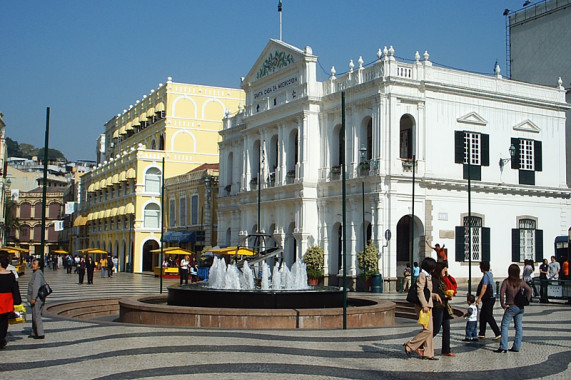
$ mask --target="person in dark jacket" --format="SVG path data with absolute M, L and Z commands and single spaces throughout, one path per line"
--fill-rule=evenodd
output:
M 18 283 L 13 273 L 7 269 L 10 259 L 9 255 L 6 253 L 0 253 L 0 349 L 3 349 L 7 344 L 6 336 L 7 336 L 9 318 L 14 310 L 14 305 L 22 304 Z
M 434 306 L 432 310 L 433 326 L 433 337 L 437 336 L 442 326 L 442 347 L 441 356 L 457 356 L 451 352 L 450 343 L 450 320 L 452 319 L 453 313 L 448 301 L 451 299 L 450 293 L 454 291 L 447 292 L 447 287 L 444 278 L 447 274 L 447 267 L 446 263 L 441 261 L 436 263 L 436 268 L 432 277 L 433 293 L 440 296 L 441 301 L 434 301 Z
M 95 263 L 90 255 L 89 257 L 88 255 L 86 263 L 87 276 L 88 280 L 88 284 L 93 284 L 93 279 L 95 267 Z
M 43 308 L 45 301 L 40 298 L 38 294 L 39 288 L 46 283 L 43 272 L 40 267 L 41 263 L 37 258 L 32 261 L 32 267 L 33 273 L 28 284 L 27 298 L 32 308 L 32 331 L 29 337 L 36 339 L 44 339 L 44 334 L 42 316 Z
M 83 284 L 84 278 L 85 277 L 86 265 L 84 257 L 81 257 L 77 265 L 77 269 L 79 278 L 79 284 Z

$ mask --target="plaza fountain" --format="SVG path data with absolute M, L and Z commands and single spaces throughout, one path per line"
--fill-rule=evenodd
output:
M 120 322 L 173 326 L 229 328 L 248 329 L 284 329 L 307 328 L 313 329 L 341 328 L 343 319 L 343 291 L 337 287 L 319 286 L 308 286 L 306 267 L 301 260 L 294 262 L 290 269 L 279 256 L 284 251 L 280 248 L 260 250 L 249 260 L 235 260 L 227 265 L 224 257 L 215 257 L 210 270 L 208 281 L 197 284 L 169 286 L 165 305 L 165 295 L 146 296 L 120 300 Z M 393 302 L 365 297 L 349 297 L 347 301 L 346 315 L 348 327 L 373 327 L 394 325 L 395 313 L 395 306 Z M 275 262 L 272 270 L 268 262 Z

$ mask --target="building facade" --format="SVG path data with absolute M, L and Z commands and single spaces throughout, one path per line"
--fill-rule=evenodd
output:
M 165 232 L 163 242 L 170 246 L 176 246 L 196 252 L 200 252 L 205 246 L 215 246 L 217 242 L 217 214 L 216 216 L 218 189 L 218 164 L 204 164 L 187 173 L 166 179 L 165 184 Z
M 511 12 L 507 16 L 507 27 L 510 71 L 511 79 L 548 86 L 554 86 L 560 78 L 562 86 L 566 88 L 566 101 L 571 104 L 571 67 L 569 63 L 571 59 L 571 50 L 564 48 L 571 39 L 571 0 L 550 0 L 548 1 L 537 1 L 524 8 Z M 567 112 L 566 130 L 567 184 L 571 186 L 571 111 Z
M 245 107 L 236 115 L 225 119 L 220 154 L 219 245 L 237 244 L 242 237 L 257 230 L 257 186 L 261 186 L 261 220 L 259 229 L 272 235 L 283 246 L 287 264 L 302 258 L 308 246 L 321 245 L 326 253 L 325 264 L 326 282 L 336 284 L 342 271 L 342 191 L 343 153 L 345 149 L 347 270 L 354 279 L 360 272 L 356 257 L 369 239 L 380 249 L 379 268 L 391 287 L 407 262 L 434 255 L 424 241 L 443 243 L 448 251 L 450 272 L 457 277 L 479 276 L 478 261 L 489 260 L 498 276 L 506 276 L 508 264 L 528 258 L 538 259 L 549 255 L 553 238 L 566 231 L 570 223 L 569 194 L 565 182 L 564 137 L 565 113 L 569 108 L 565 101 L 565 91 L 561 86 L 545 87 L 503 79 L 498 66 L 493 77 L 432 66 L 428 52 L 416 54 L 412 63 L 397 62 L 393 48 L 379 49 L 376 61 L 365 68 L 362 57 L 355 63 L 351 59 L 346 73 L 337 77 L 334 67 L 329 80 L 321 82 L 316 79 L 316 57 L 309 46 L 302 50 L 278 40 L 270 40 L 241 84 L 247 96 Z M 341 134 L 343 114 L 346 121 L 345 136 Z M 472 221 L 472 234 L 468 234 L 468 220 Z M 345 112 L 342 107 L 342 93 L 345 97 Z M 471 198 L 469 219 L 468 194 Z M 514 158 L 509 153 L 513 144 Z
M 9 198 L 9 185 L 6 173 L 7 169 L 6 165 L 7 153 L 5 130 L 6 125 L 3 118 L 3 115 L 0 111 L 0 170 L 3 172 L 0 176 L 0 201 L 2 206 L 0 212 L 0 244 L 5 245 L 6 243 L 6 205 Z
M 105 124 L 105 137 L 98 139 L 98 149 L 104 159 L 95 169 L 81 177 L 80 200 L 80 216 L 84 218 L 74 225 L 84 221 L 87 238 L 83 234 L 79 239 L 85 245 L 105 250 L 118 257 L 120 271 L 151 271 L 157 260 L 150 251 L 159 247 L 161 235 L 161 187 L 164 175 L 165 179 L 183 174 L 205 163 L 216 163 L 218 159 L 218 141 L 224 115 L 230 112 L 236 112 L 244 100 L 243 90 L 177 83 L 169 79 L 164 83 Z

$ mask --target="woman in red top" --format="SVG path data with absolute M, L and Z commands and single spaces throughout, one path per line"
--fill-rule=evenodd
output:
M 14 304 L 18 305 L 22 303 L 17 280 L 12 272 L 6 269 L 10 261 L 8 253 L 0 253 L 0 349 L 3 349 L 7 345 L 6 335 L 7 337 L 8 321 L 10 316 L 14 310 Z

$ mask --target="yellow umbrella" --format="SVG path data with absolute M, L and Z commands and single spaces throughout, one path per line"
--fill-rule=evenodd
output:
M 212 249 L 207 252 L 211 252 L 214 254 L 221 254 L 236 255 L 249 256 L 253 256 L 257 255 L 258 252 L 246 247 L 236 246 L 232 246 L 223 248 Z
M 4 251 L 10 253 L 12 253 L 29 252 L 29 250 L 17 247 L 3 246 L 5 247 L 0 247 L 0 251 Z
M 64 250 L 54 250 L 53 253 L 62 254 L 68 254 L 68 252 Z
M 179 247 L 169 247 L 167 248 L 163 248 L 163 252 L 164 254 L 173 255 L 193 255 L 193 252 L 190 251 Z M 155 249 L 150 251 L 150 252 L 155 253 L 160 253 L 162 249 L 158 248 L 160 249 Z

